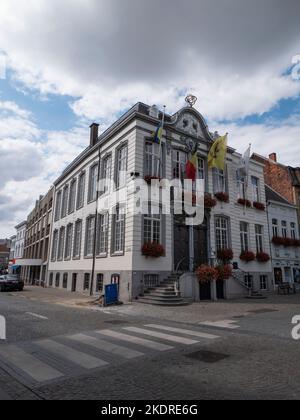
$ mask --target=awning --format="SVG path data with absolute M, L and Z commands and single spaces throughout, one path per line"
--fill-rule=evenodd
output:
M 16 269 L 17 269 L 22 266 L 16 264 L 14 265 L 13 265 L 9 268 Z

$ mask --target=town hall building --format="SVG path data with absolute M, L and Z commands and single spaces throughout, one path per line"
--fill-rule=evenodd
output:
M 146 303 L 160 303 L 160 297 L 150 293 L 152 289 L 164 282 L 175 282 L 185 297 L 194 300 L 219 299 L 246 296 L 255 291 L 263 294 L 274 290 L 271 261 L 255 256 L 271 254 L 270 248 L 263 164 L 250 159 L 248 179 L 239 175 L 241 155 L 228 145 L 225 170 L 209 169 L 207 161 L 209 151 L 218 134 L 211 133 L 202 115 L 190 103 L 172 115 L 165 115 L 161 146 L 153 141 L 152 135 L 162 120 L 162 113 L 156 107 L 138 103 L 99 136 L 97 123 L 91 126 L 90 144 L 64 171 L 54 184 L 53 219 L 47 280 L 47 285 L 85 293 L 102 294 L 106 284 L 118 283 L 120 301 L 129 302 L 138 298 Z M 144 179 L 148 182 L 155 178 L 171 179 L 184 179 L 186 163 L 196 146 L 198 162 L 197 178 L 205 181 L 205 214 L 203 224 L 192 227 L 186 225 L 184 215 L 156 213 L 136 214 L 124 212 L 121 205 L 117 205 L 113 213 L 98 207 L 99 198 L 112 195 L 112 188 L 120 192 L 137 179 Z M 229 280 L 199 285 L 194 272 L 201 264 L 216 265 L 219 253 L 224 250 L 232 250 L 233 275 Z M 156 255 L 148 254 L 147 244 L 156 244 Z M 106 182 L 98 183 L 103 178 L 114 180 L 113 186 Z M 135 189 L 128 196 L 128 200 L 134 200 Z

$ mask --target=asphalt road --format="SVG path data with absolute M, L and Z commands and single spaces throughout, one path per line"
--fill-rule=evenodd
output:
M 211 399 L 300 399 L 300 342 L 292 339 L 292 317 L 300 313 L 300 302 L 274 310 L 262 305 L 261 309 L 243 316 L 228 320 L 224 313 L 224 320 L 204 325 L 162 320 L 156 317 L 154 307 L 152 316 L 131 316 L 113 310 L 104 312 L 82 308 L 61 306 L 50 302 L 32 300 L 23 295 L 0 293 L 0 314 L 6 318 L 7 330 L 7 339 L 0 342 L 0 399 L 88 399 L 101 400 L 124 399 L 202 400 Z

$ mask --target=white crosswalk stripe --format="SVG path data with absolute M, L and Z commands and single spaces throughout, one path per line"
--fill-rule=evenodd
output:
M 36 342 L 37 345 L 45 350 L 55 354 L 80 366 L 87 369 L 92 369 L 103 366 L 107 365 L 108 363 L 102 360 L 82 352 L 75 350 L 68 346 L 59 343 L 52 340 L 45 339 L 41 341 Z
M 42 362 L 38 359 L 15 345 L 9 345 L 4 348 L 0 348 L 0 354 L 4 357 L 11 363 L 24 372 L 36 381 L 38 382 L 42 382 L 60 378 L 60 377 L 65 376 L 61 372 Z
M 181 328 L 178 328 L 166 326 L 154 324 L 148 324 L 144 326 L 147 327 L 166 331 L 188 335 L 211 340 L 219 338 L 218 336 L 200 332 Z
M 143 355 L 143 353 L 125 347 L 110 343 L 110 342 L 82 334 L 77 334 L 69 337 L 68 338 L 96 348 L 97 349 L 105 351 L 116 355 L 121 356 L 127 359 L 132 359 Z
M 124 327 L 123 329 L 130 332 L 138 333 L 158 338 L 169 341 L 183 344 L 188 345 L 192 345 L 198 343 L 199 341 L 194 340 L 182 337 L 171 335 L 159 332 L 149 330 L 136 327 Z
M 173 349 L 173 347 L 165 344 L 160 343 L 150 340 L 130 335 L 115 331 L 111 330 L 99 330 L 101 331 L 97 331 L 97 333 L 104 334 L 103 335 L 123 341 L 136 344 L 153 350 L 160 351 L 165 351 Z
M 66 376 L 81 374 L 83 369 L 87 370 L 106 367 L 125 359 L 134 359 L 145 355 L 151 351 L 160 352 L 174 350 L 175 344 L 188 346 L 197 344 L 203 340 L 213 340 L 220 337 L 193 329 L 178 327 L 171 325 L 147 324 L 142 327 L 128 326 L 118 330 L 112 329 L 106 329 L 38 340 L 31 343 L 27 343 L 21 347 L 15 344 L 6 345 L 0 348 L 0 362 L 13 367 L 12 371 L 19 372 L 27 382 L 28 376 L 38 383 L 60 379 Z
M 219 321 L 212 321 L 202 322 L 198 325 L 201 325 L 211 327 L 223 328 L 232 330 L 240 328 L 238 325 L 236 325 L 238 321 L 232 320 L 221 320 Z

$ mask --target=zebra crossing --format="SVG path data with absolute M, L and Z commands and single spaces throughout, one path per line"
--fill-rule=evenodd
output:
M 208 340 L 217 340 L 219 336 L 200 331 L 197 327 L 180 328 L 169 325 L 153 324 L 147 324 L 140 326 L 125 326 L 118 329 L 105 329 L 69 335 L 60 336 L 37 340 L 29 343 L 5 344 L 0 346 L 0 364 L 21 380 L 35 384 L 42 384 L 89 372 L 94 369 L 107 368 L 112 365 L 167 351 L 171 351 L 178 347 L 195 345 Z

